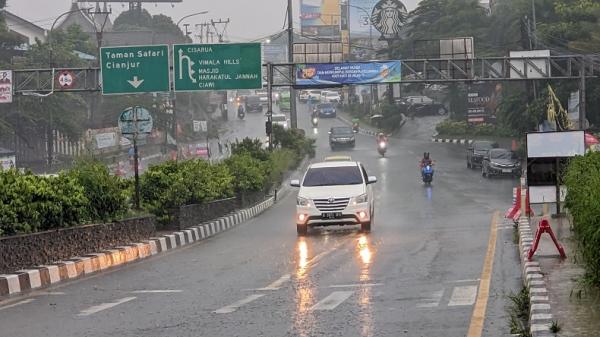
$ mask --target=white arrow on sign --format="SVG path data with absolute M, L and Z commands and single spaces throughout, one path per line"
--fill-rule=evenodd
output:
M 141 80 L 140 81 L 136 75 L 135 77 L 134 75 L 133 80 L 127 80 L 127 82 L 135 88 L 137 89 L 144 81 L 143 79 Z

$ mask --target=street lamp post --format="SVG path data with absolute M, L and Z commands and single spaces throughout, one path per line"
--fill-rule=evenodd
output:
M 207 11 L 200 11 L 202 12 L 198 12 L 187 15 L 181 18 L 176 24 L 177 27 L 179 28 L 180 23 L 184 20 L 190 17 L 200 15 L 206 14 L 209 12 Z

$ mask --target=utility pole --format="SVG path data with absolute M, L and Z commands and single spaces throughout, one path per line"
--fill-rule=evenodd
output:
M 580 130 L 585 130 L 586 124 L 586 73 L 585 75 L 586 68 L 585 61 L 585 57 L 582 57 L 580 63 L 581 61 L 580 68 L 580 81 L 579 90 L 580 94 L 579 103 L 579 124 Z
M 224 42 L 223 37 L 227 28 L 228 24 L 230 23 L 230 19 L 228 18 L 225 20 L 220 19 L 217 21 L 211 19 L 211 24 L 214 30 L 217 35 L 219 44 Z M 223 29 L 219 30 L 216 25 L 223 25 Z
M 295 77 L 295 68 L 293 64 L 294 63 L 293 54 L 293 15 L 292 0 L 288 0 L 288 15 L 287 19 L 288 25 L 288 61 L 290 69 L 289 74 L 290 78 L 290 82 L 293 84 Z M 293 85 L 289 87 L 290 95 L 290 116 L 291 128 L 296 129 L 298 126 L 297 120 L 296 101 L 296 97 L 294 87 Z
M 267 65 L 267 93 L 268 97 L 267 116 L 266 129 L 269 140 L 269 150 L 273 150 L 272 123 L 272 118 L 273 110 L 272 112 L 273 103 L 272 96 L 273 68 L 273 64 L 268 61 Z M 291 102 L 291 96 L 290 99 Z
M 535 0 L 531 0 L 532 12 L 532 21 L 533 19 L 532 27 L 533 27 L 532 31 L 533 35 L 532 34 L 533 39 L 532 44 L 533 49 L 537 48 L 537 41 L 536 30 L 537 32 L 536 23 L 536 15 Z

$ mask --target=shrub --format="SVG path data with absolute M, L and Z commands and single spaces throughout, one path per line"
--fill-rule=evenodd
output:
M 269 170 L 269 174 L 265 188 L 268 189 L 283 182 L 284 174 L 289 170 L 297 166 L 297 161 L 296 154 L 292 150 L 286 149 L 281 149 L 272 152 L 270 156 L 268 164 Z
M 436 125 L 436 130 L 440 135 L 449 136 L 487 136 L 508 137 L 513 136 L 513 132 L 503 127 L 484 123 L 485 124 L 470 125 L 465 121 L 455 121 L 447 119 Z
M 170 221 L 172 217 L 171 211 L 175 208 L 185 204 L 191 199 L 192 194 L 188 186 L 188 182 L 184 180 L 183 175 L 177 162 L 173 161 L 169 161 L 159 165 L 153 166 L 140 177 L 140 197 L 146 209 L 153 214 L 157 216 L 158 220 L 162 222 Z
M 227 166 L 223 164 L 212 165 L 204 160 L 191 160 L 180 163 L 179 169 L 190 193 L 190 199 L 185 202 L 189 204 L 194 204 L 226 198 L 233 196 L 233 176 L 231 175 Z
M 247 154 L 254 158 L 263 161 L 267 161 L 269 158 L 269 153 L 263 146 L 262 142 L 258 139 L 251 139 L 246 136 L 241 142 L 237 141 L 231 145 L 231 151 L 232 155 Z
M 298 162 L 307 155 L 312 159 L 315 155 L 315 139 L 305 137 L 303 130 L 295 129 L 285 129 L 278 125 L 273 125 L 273 144 L 282 148 L 291 150 L 295 152 Z
M 125 213 L 128 208 L 126 192 L 120 178 L 110 174 L 108 169 L 105 165 L 98 161 L 86 161 L 82 160 L 77 162 L 73 168 L 69 171 L 68 175 L 72 177 L 83 187 L 90 202 L 90 207 L 89 212 L 92 220 L 98 220 L 107 221 Z
M 568 166 L 565 177 L 565 181 L 568 193 L 566 199 L 566 204 L 573 217 L 575 235 L 577 239 L 586 270 L 586 281 L 596 286 L 600 285 L 600 232 L 599 228 L 600 220 L 600 152 L 591 152 L 583 156 L 573 158 Z
M 236 192 L 241 193 L 256 191 L 260 191 L 264 188 L 266 179 L 266 164 L 257 159 L 254 158 L 247 154 L 243 154 L 239 155 L 235 155 L 225 160 L 225 164 L 234 178 L 233 184 Z

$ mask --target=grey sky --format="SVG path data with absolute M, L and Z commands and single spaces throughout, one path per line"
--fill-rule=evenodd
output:
M 143 7 L 153 14 L 161 13 L 172 17 L 175 22 L 187 14 L 207 10 L 208 14 L 191 18 L 183 22 L 193 25 L 211 19 L 230 18 L 231 22 L 227 30 L 230 40 L 235 41 L 240 41 L 259 38 L 282 30 L 286 11 L 287 0 L 183 0 L 183 2 L 172 6 L 168 4 L 148 4 Z M 69 10 L 72 0 L 7 0 L 7 9 L 12 12 L 45 28 L 49 28 L 56 17 Z M 115 14 L 127 9 L 127 4 L 112 3 L 113 19 L 117 16 Z M 293 0 L 295 7 L 295 25 L 299 25 L 298 13 L 300 0 Z M 419 0 L 403 0 L 409 10 L 413 10 Z

